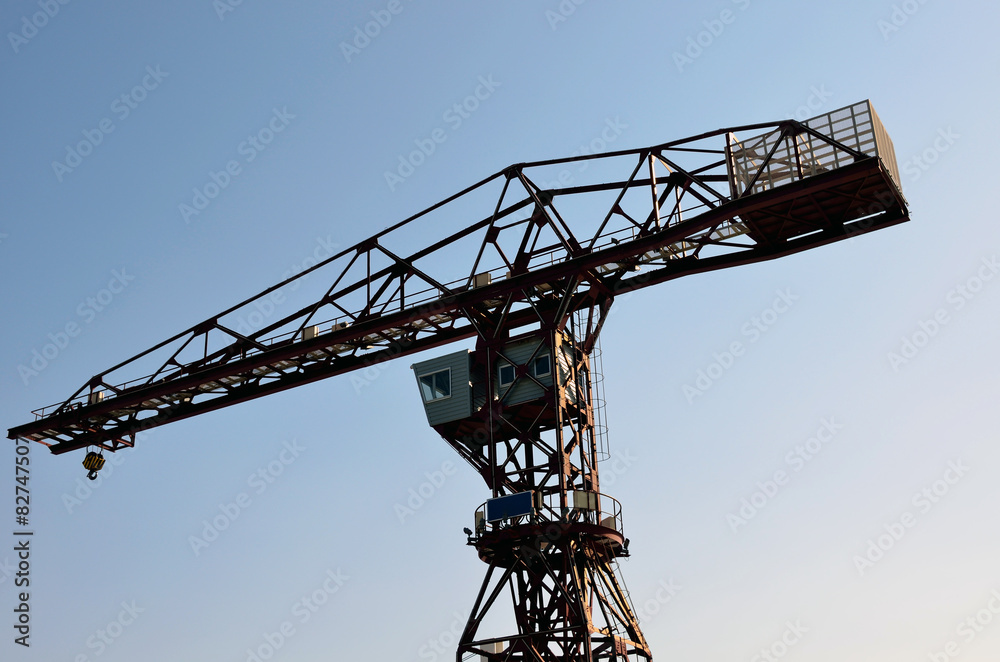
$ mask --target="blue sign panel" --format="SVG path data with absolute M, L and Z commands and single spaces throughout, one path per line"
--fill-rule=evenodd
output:
M 529 491 L 496 498 L 487 501 L 486 506 L 486 519 L 491 522 L 497 521 L 502 519 L 519 517 L 529 515 L 533 512 L 533 491 Z

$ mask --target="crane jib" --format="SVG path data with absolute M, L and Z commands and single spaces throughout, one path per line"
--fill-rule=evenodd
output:
M 512 330 L 538 321 L 541 314 L 567 315 L 599 301 L 605 310 L 617 295 L 688 275 L 777 258 L 909 220 L 891 145 L 868 102 L 803 122 L 785 121 L 751 126 L 766 133 L 740 142 L 732 130 L 722 130 L 649 148 L 513 166 L 327 260 L 342 268 L 323 298 L 250 334 L 229 329 L 223 313 L 172 339 L 178 348 L 155 374 L 144 377 L 131 374 L 124 385 L 112 382 L 137 359 L 169 345 L 169 340 L 97 376 L 60 405 L 37 411 L 35 421 L 9 429 L 8 437 L 40 441 L 57 454 L 93 445 L 112 451 L 132 444 L 136 432 L 479 335 L 485 327 L 500 325 Z M 404 258 L 387 248 L 392 231 L 491 185 L 502 186 L 497 201 L 479 221 Z M 543 189 L 533 184 L 548 168 L 587 159 L 595 162 L 587 172 L 612 164 L 628 177 Z M 469 238 L 482 241 L 474 264 L 463 276 L 442 278 L 424 266 L 439 252 Z M 582 235 L 576 221 L 578 200 L 599 211 L 593 235 Z M 836 133 L 833 118 L 847 109 L 855 119 L 856 134 Z M 205 351 L 193 361 L 178 361 L 181 351 L 204 342 Z M 338 316 L 316 325 L 321 310 Z M 209 350 L 211 337 L 221 348 Z

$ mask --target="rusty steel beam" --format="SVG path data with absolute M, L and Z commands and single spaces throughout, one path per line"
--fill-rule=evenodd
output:
M 820 173 L 754 193 L 754 184 L 768 177 L 774 146 L 737 196 L 729 167 L 733 145 L 703 146 L 736 130 L 771 130 L 786 135 L 812 131 L 793 120 L 719 130 L 648 148 L 515 165 L 497 173 L 313 267 L 91 378 L 61 404 L 35 412 L 37 420 L 8 429 L 8 437 L 39 441 L 58 454 L 96 444 L 109 450 L 132 445 L 137 432 L 478 335 L 484 325 L 500 323 L 509 331 L 537 320 L 535 309 L 553 305 L 563 287 L 576 292 L 565 300 L 566 310 L 578 309 L 580 297 L 609 302 L 617 295 L 692 274 L 777 258 L 908 220 L 905 200 L 879 156 L 864 156 L 828 137 L 829 149 L 842 149 L 851 161 Z M 503 188 L 491 212 L 445 238 L 404 256 L 384 245 L 394 231 L 487 186 L 503 181 Z M 228 327 L 226 317 L 323 267 L 339 268 L 323 297 L 248 334 Z M 541 188 L 532 183 L 539 169 L 587 160 L 623 164 L 632 175 L 620 180 Z M 616 195 L 614 203 L 597 210 L 604 218 L 595 234 L 584 236 L 558 208 L 569 201 L 603 193 Z M 452 277 L 431 272 L 421 263 L 470 238 L 480 242 L 470 269 Z M 479 284 L 475 278 L 487 253 L 500 259 L 487 267 L 508 270 L 507 276 Z M 152 375 L 134 374 L 134 364 L 166 353 L 167 357 Z M 340 321 L 331 330 L 312 335 L 309 329 L 326 315 Z M 641 194 L 643 205 L 626 213 L 633 193 Z M 204 346 L 197 358 L 180 360 L 181 354 Z M 502 241 L 518 242 L 517 252 L 505 253 Z M 678 166 L 677 160 L 698 157 L 702 161 Z M 654 165 L 670 170 L 658 177 Z M 503 317 L 493 314 L 506 305 Z

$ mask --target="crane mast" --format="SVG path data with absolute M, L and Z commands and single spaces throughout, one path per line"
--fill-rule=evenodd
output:
M 615 559 L 628 554 L 620 503 L 600 490 L 591 357 L 613 301 L 620 295 L 688 275 L 774 259 L 909 220 L 891 141 L 868 100 L 802 122 L 789 120 L 732 127 L 641 149 L 513 165 L 231 308 L 91 378 L 62 403 L 35 411 L 36 420 L 8 430 L 8 437 L 38 441 L 57 454 L 90 447 L 113 452 L 132 445 L 143 430 L 466 339 L 475 339 L 475 348 L 414 365 L 429 423 L 483 478 L 492 496 L 476 512 L 468 540 L 489 568 L 458 646 L 457 660 L 476 654 L 486 662 L 651 660 Z M 323 274 L 324 292 L 295 310 L 248 328 L 242 315 L 292 289 L 316 271 Z M 513 630 L 488 633 L 487 618 L 510 595 Z M 447 237 L 415 252 L 407 233 L 438 231 L 451 226 Z
M 539 310 L 536 329 L 511 338 L 502 324 L 486 324 L 473 352 L 462 351 L 413 365 L 431 425 L 485 480 L 493 496 L 476 511 L 474 530 L 467 530 L 469 541 L 489 568 L 457 648 L 457 661 L 476 654 L 483 660 L 652 660 L 617 567 L 617 558 L 628 554 L 620 503 L 600 490 L 598 470 L 599 453 L 589 351 L 597 339 L 597 325 L 591 322 L 607 313 L 608 302 L 574 298 L 566 290 L 558 295 L 565 306 Z M 497 632 L 483 623 L 492 611 L 513 616 L 511 630 Z M 511 595 L 510 611 L 504 602 Z

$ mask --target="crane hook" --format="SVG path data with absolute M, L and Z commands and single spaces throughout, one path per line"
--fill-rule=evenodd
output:
M 95 480 L 98 472 L 104 466 L 105 460 L 102 454 L 92 451 L 87 453 L 83 462 L 83 466 L 88 470 L 87 476 L 89 480 Z

